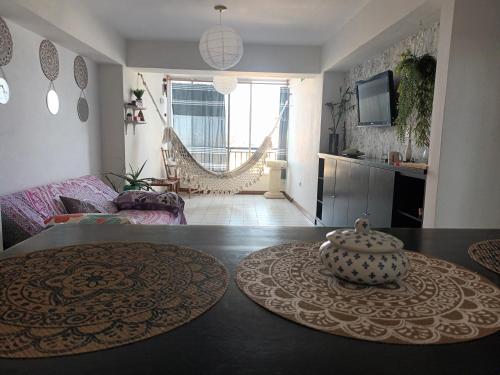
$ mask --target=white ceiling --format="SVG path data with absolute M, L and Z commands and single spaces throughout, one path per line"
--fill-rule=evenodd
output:
M 227 0 L 223 1 L 191 0 L 83 0 L 94 14 L 112 27 L 126 39 L 147 40 L 169 40 L 198 41 L 204 30 L 218 23 L 218 16 L 213 6 L 220 3 L 228 7 L 222 18 L 223 24 L 237 29 L 245 42 L 254 43 L 297 45 L 321 45 L 329 39 L 370 0 Z

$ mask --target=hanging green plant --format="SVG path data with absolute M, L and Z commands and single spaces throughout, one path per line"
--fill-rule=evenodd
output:
M 400 142 L 404 143 L 406 136 L 413 138 L 418 146 L 425 147 L 429 147 L 429 139 L 431 120 L 436 68 L 436 58 L 428 53 L 418 57 L 407 49 L 401 56 L 401 60 L 397 65 L 395 70 L 400 79 L 398 90 L 399 97 L 398 106 L 398 115 L 396 119 L 396 123 L 397 135 Z

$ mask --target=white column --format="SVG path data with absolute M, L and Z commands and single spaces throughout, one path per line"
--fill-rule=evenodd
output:
M 496 0 L 448 0 L 443 9 L 441 20 L 440 41 L 437 62 L 437 74 L 432 122 L 428 177 L 426 183 L 426 191 L 423 227 L 448 228 L 498 228 L 500 224 L 500 176 L 498 164 L 500 159 L 500 69 L 500 24 L 498 18 L 500 11 L 500 2 Z
M 267 166 L 269 169 L 269 190 L 263 195 L 269 199 L 281 199 L 285 198 L 281 190 L 281 170 L 286 168 L 288 162 L 281 160 L 271 160 L 267 162 Z

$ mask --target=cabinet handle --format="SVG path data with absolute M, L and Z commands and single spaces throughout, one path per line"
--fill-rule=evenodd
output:
M 331 198 L 334 199 L 337 197 L 334 195 L 332 195 Z

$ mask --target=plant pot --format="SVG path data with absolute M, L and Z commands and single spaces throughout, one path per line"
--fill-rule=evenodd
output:
M 124 185 L 123 189 L 124 191 L 137 190 L 141 190 L 141 186 L 137 184 L 126 184 L 128 185 Z
M 328 149 L 330 154 L 337 155 L 339 155 L 339 134 L 329 134 L 329 147 Z
M 411 138 L 407 140 L 409 141 L 408 142 L 405 154 L 405 161 L 407 162 L 411 162 L 412 160 L 412 142 Z
M 137 107 L 141 107 L 143 106 L 143 102 L 142 99 L 136 99 L 135 102 L 135 106 Z

